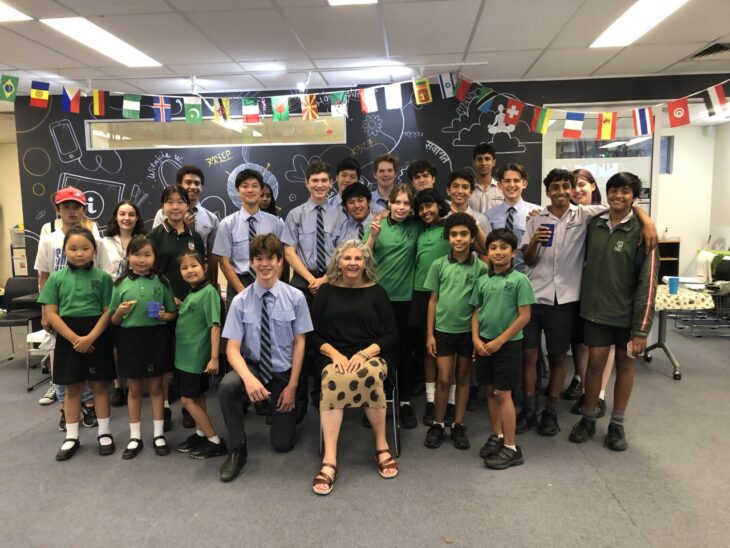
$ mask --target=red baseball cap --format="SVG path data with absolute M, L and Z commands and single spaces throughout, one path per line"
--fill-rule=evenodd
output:
M 79 203 L 83 206 L 86 206 L 86 201 L 85 196 L 82 191 L 74 187 L 66 187 L 59 189 L 55 196 L 55 204 L 57 205 L 67 201 L 74 201 Z

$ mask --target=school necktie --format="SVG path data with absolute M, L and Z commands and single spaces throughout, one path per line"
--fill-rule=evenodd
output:
M 316 236 L 316 269 L 319 274 L 324 273 L 326 269 L 325 248 L 325 238 L 323 214 L 324 208 L 321 206 L 316 206 L 317 213 Z
M 363 239 L 364 233 L 364 227 L 362 222 L 358 223 L 358 237 L 361 241 Z
M 257 233 L 256 228 L 256 218 L 252 216 L 251 215 L 248 219 L 249 235 L 249 242 L 255 237 Z
M 514 207 L 510 207 L 508 210 L 507 217 L 505 225 L 505 228 L 511 231 L 515 230 L 514 229 L 514 215 L 515 211 L 516 211 Z
M 263 384 L 267 384 L 271 379 L 273 374 L 271 350 L 271 339 L 270 324 L 268 304 L 268 300 L 272 295 L 270 291 L 266 291 L 262 297 L 261 331 L 260 340 L 260 351 L 259 370 L 260 378 Z

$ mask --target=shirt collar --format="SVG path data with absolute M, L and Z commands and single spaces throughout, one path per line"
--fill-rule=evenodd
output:
M 358 221 L 353 218 L 348 214 L 348 217 L 353 225 L 356 226 L 361 223 L 365 226 L 371 222 L 372 218 L 372 213 L 369 213 L 367 217 L 361 221 Z
M 155 276 L 155 272 L 151 272 L 147 275 L 139 275 L 135 273 L 130 269 L 128 273 L 128 275 L 129 279 L 134 280 L 135 280 L 141 277 L 146 279 L 153 280 Z
M 191 288 L 190 292 L 193 293 L 201 290 L 211 283 L 207 280 L 204 280 L 204 281 L 195 286 Z
M 67 262 L 67 265 L 71 271 L 90 271 L 94 266 L 94 262 L 92 261 L 88 266 L 84 267 L 77 267 L 69 262 Z
M 628 214 L 618 223 L 616 225 L 612 225 L 610 219 L 610 211 L 605 213 L 601 215 L 601 218 L 606 220 L 606 224 L 609 229 L 614 229 L 629 222 L 634 216 L 633 210 L 630 210 Z
M 163 223 L 162 224 L 163 228 L 169 233 L 177 233 L 169 223 L 167 219 L 164 219 Z M 184 228 L 185 228 L 184 232 L 192 236 L 192 230 L 188 226 L 183 223 Z
M 321 204 L 317 204 L 310 198 L 309 198 L 306 203 L 307 206 L 310 211 L 315 211 L 318 206 L 322 207 L 324 212 L 327 212 L 328 209 L 330 204 L 326 201 L 325 202 Z
M 513 261 L 510 267 L 507 271 L 499 273 L 496 273 L 491 266 L 488 269 L 488 273 L 490 277 L 495 276 L 500 276 L 505 277 L 512 273 L 514 270 L 514 263 Z
M 474 255 L 473 253 L 469 253 L 468 257 L 463 261 L 461 262 L 462 264 L 471 265 L 473 264 L 475 260 Z M 457 264 L 460 262 L 454 257 L 453 252 L 453 250 L 451 250 L 448 255 L 448 261 L 453 264 Z
M 253 286 L 254 294 L 257 299 L 262 299 L 263 295 L 268 291 L 276 297 L 280 296 L 279 295 L 281 290 L 281 284 L 283 283 L 277 280 L 277 281 L 272 288 L 268 289 L 265 288 L 258 283 L 254 282 Z

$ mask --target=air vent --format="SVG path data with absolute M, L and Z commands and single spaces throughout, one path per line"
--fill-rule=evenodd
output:
M 703 61 L 730 60 L 730 43 L 716 43 L 695 54 L 688 59 L 690 60 Z

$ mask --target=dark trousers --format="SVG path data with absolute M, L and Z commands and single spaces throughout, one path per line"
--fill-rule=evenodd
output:
M 304 358 L 297 391 L 297 408 L 300 415 L 302 416 L 306 414 L 308 401 L 309 397 L 308 393 L 311 377 L 311 395 L 313 403 L 319 401 L 320 386 L 319 380 L 316 376 L 315 360 L 319 350 L 312 348 L 307 338 Z M 304 295 L 310 311 L 314 296 L 308 288 L 309 284 L 305 279 L 295 272 L 294 272 L 289 285 L 300 290 Z M 322 274 L 311 272 L 316 277 L 320 277 Z
M 243 381 L 236 371 L 232 370 L 225 375 L 218 389 L 218 396 L 222 413 L 228 432 L 229 445 L 231 449 L 243 444 L 245 435 L 244 416 L 244 404 L 250 403 Z M 270 403 L 272 414 L 272 424 L 270 430 L 270 439 L 273 447 L 276 451 L 285 452 L 290 450 L 294 447 L 296 439 L 296 414 L 295 410 L 285 413 L 276 412 L 276 405 L 281 393 L 288 383 L 290 378 L 290 372 L 276 373 L 265 387 L 271 392 Z M 250 370 L 255 371 L 254 367 L 249 364 Z
M 394 366 L 398 372 L 398 381 L 399 399 L 403 401 L 409 401 L 417 381 L 417 372 L 411 355 L 412 345 L 412 337 L 411 328 L 409 324 L 411 301 L 391 301 L 392 306 L 398 331 L 398 340 L 394 351 L 392 360 Z

